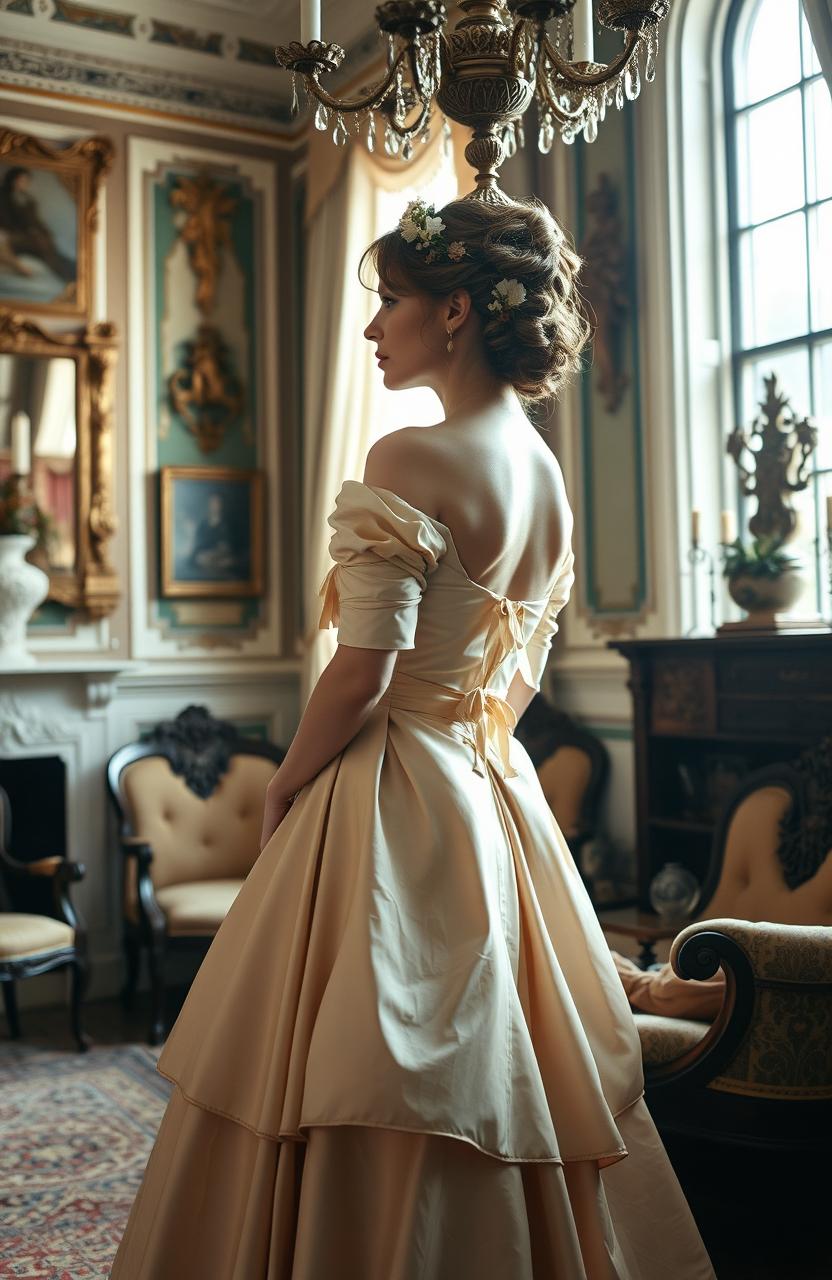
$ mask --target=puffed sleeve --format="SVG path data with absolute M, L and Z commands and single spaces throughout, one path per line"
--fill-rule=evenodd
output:
M 413 649 L 420 602 L 428 580 L 447 548 L 440 530 L 418 510 L 386 489 L 381 493 L 360 482 L 346 480 L 337 496 L 335 510 L 327 519 L 334 531 L 328 548 L 335 563 L 320 588 L 322 603 L 319 628 L 338 626 L 338 642 L 347 646 L 377 649 Z
M 531 687 L 539 691 L 540 684 L 554 636 L 558 630 L 557 616 L 567 602 L 575 579 L 574 568 L 574 554 L 571 545 L 564 558 L 554 586 L 543 614 L 532 636 L 526 646 L 526 650 L 530 668 L 534 683 Z

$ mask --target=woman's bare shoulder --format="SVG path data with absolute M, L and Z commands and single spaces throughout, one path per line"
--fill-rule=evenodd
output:
M 366 484 L 388 489 L 418 509 L 435 516 L 431 508 L 433 501 L 430 479 L 440 457 L 433 441 L 428 439 L 431 431 L 423 427 L 405 427 L 385 435 L 372 446 L 367 455 L 363 479 Z

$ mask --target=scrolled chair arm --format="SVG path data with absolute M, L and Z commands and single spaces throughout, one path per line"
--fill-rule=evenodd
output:
M 153 859 L 153 852 L 151 844 L 142 836 L 122 836 L 121 841 L 122 850 L 125 856 L 136 858 L 139 863 L 149 865 Z
M 140 918 L 153 934 L 162 938 L 166 931 L 166 919 L 164 913 L 157 900 L 150 871 L 154 856 L 152 846 L 143 836 L 121 836 L 122 851 L 126 858 L 136 859 L 136 889 Z
M 696 965 L 706 963 L 706 956 L 696 960 L 698 950 L 695 946 L 688 952 L 688 941 L 701 936 L 703 930 L 716 931 L 741 950 L 752 970 L 755 981 L 808 984 L 832 982 L 832 930 L 827 926 L 783 924 L 764 921 L 754 922 L 727 918 L 700 922 L 687 926 L 675 939 L 671 949 L 670 963 L 681 978 L 700 978 L 710 976 L 716 971 L 716 963 L 710 973 L 696 971 Z
M 701 1041 L 673 1060 L 646 1068 L 647 1084 L 656 1092 L 670 1086 L 698 1087 L 712 1084 L 725 1073 L 733 1077 L 733 1065 L 749 1035 L 753 1040 L 766 1016 L 760 996 L 772 992 L 803 992 L 815 996 L 832 993 L 832 931 L 828 928 L 720 918 L 695 922 L 679 932 L 672 945 L 669 960 L 676 974 L 684 980 L 701 980 L 712 977 L 721 966 L 727 979 L 725 997 L 719 1014 Z M 754 1067 L 746 1065 L 737 1081 L 730 1085 L 736 1092 L 763 1092 L 769 1085 L 745 1078 L 754 1074 Z M 729 1087 L 725 1080 L 716 1087 Z

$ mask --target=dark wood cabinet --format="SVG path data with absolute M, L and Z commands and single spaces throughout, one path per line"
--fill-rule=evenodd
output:
M 608 642 L 630 663 L 629 686 L 633 694 L 639 906 L 649 909 L 649 882 L 666 861 L 680 861 L 703 882 L 708 865 L 713 835 L 720 809 L 740 779 L 750 771 L 775 762 L 792 760 L 804 749 L 832 731 L 832 632 Z

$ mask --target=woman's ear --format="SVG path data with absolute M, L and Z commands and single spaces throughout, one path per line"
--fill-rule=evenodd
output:
M 448 297 L 446 316 L 447 321 L 454 320 L 461 324 L 467 317 L 471 309 L 471 296 L 467 289 L 455 289 Z

